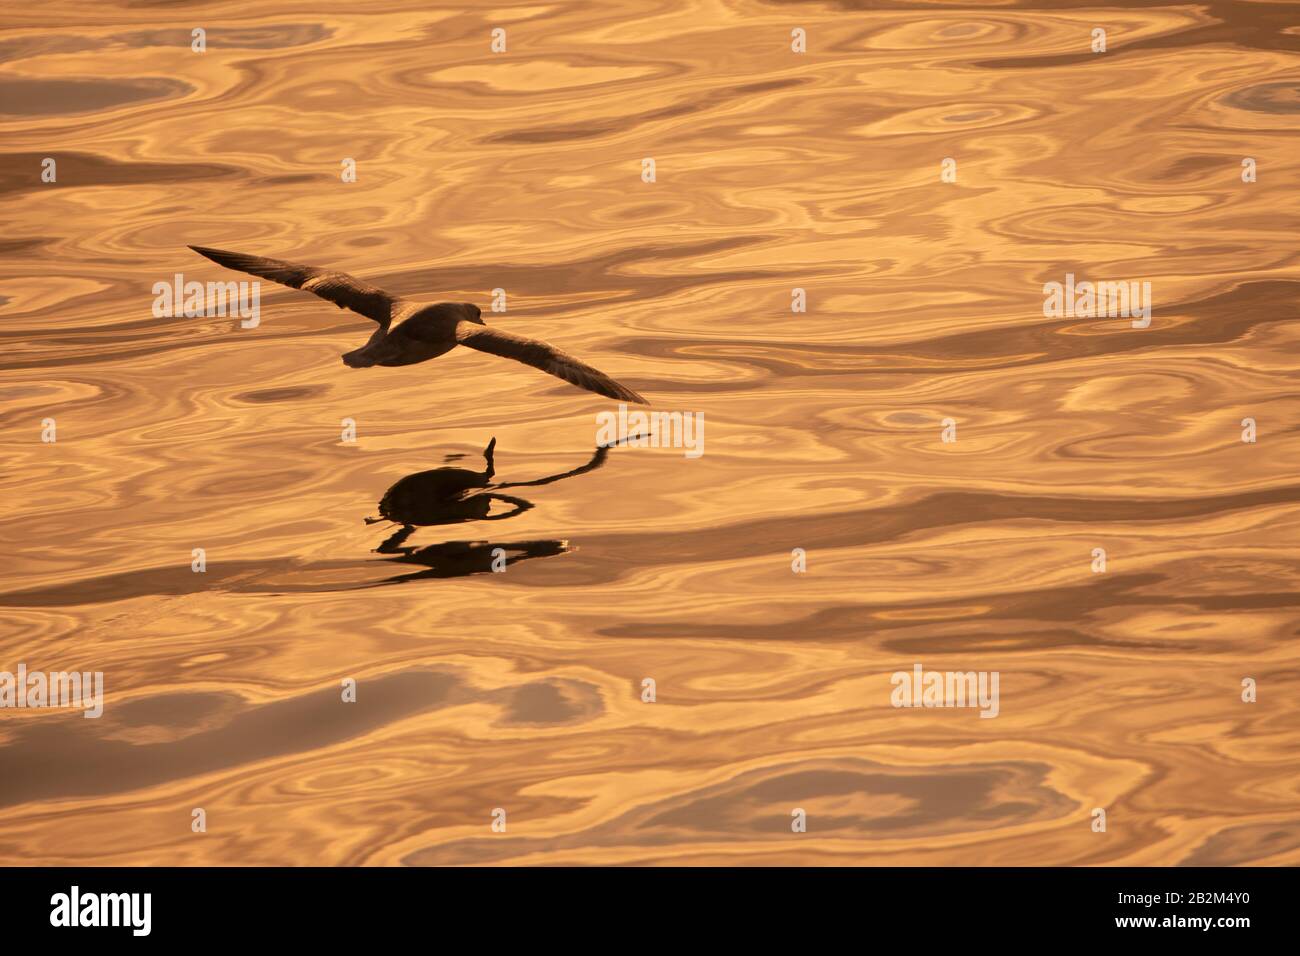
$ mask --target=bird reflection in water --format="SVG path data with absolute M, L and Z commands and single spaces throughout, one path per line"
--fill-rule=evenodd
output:
M 398 576 L 391 582 L 428 578 L 445 578 L 502 570 L 509 565 L 526 559 L 556 555 L 569 551 L 567 540 L 547 539 L 511 542 L 453 541 L 418 548 L 405 543 L 418 527 L 509 519 L 534 507 L 530 501 L 502 490 L 545 485 L 592 471 L 603 465 L 613 445 L 598 447 L 589 462 L 568 471 L 528 481 L 494 483 L 494 452 L 496 441 L 494 437 L 482 452 L 486 467 L 481 472 L 459 467 L 442 467 L 405 476 L 388 489 L 379 503 L 379 517 L 366 517 L 367 525 L 387 521 L 401 526 L 375 550 L 395 561 L 424 566 L 424 570 Z M 494 505 L 505 509 L 493 512 Z

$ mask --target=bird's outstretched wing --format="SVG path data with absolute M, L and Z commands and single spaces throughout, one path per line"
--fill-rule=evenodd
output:
M 375 321 L 387 330 L 394 308 L 401 300 L 378 288 L 365 283 L 346 273 L 236 252 L 191 245 L 192 250 L 228 268 L 264 278 L 298 289 L 309 291 L 335 304 L 340 308 L 346 308 Z
M 579 387 L 610 398 L 641 404 L 650 404 L 643 397 L 597 370 L 562 351 L 543 342 L 469 322 L 460 321 L 455 329 L 458 344 L 525 363 Z

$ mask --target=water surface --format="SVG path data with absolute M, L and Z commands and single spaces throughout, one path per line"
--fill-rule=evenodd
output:
M 0 444 L 0 668 L 103 670 L 109 699 L 99 721 L 60 711 L 0 711 L 0 862 L 67 864 L 1181 864 L 1300 864 L 1298 467 L 1296 357 L 1300 4 L 852 3 L 349 4 L 342 8 L 276 0 L 254 6 L 67 3 L 6 9 L 0 39 Z M 670 410 L 705 413 L 705 455 L 622 446 L 582 474 L 501 492 L 528 503 L 433 504 L 410 529 L 364 521 L 399 480 L 443 467 L 477 470 L 494 436 L 496 482 L 529 482 L 591 462 L 602 400 L 525 367 L 461 349 L 416 368 L 348 370 L 338 356 L 364 343 L 370 324 L 304 293 L 264 284 L 258 329 L 230 317 L 153 318 L 155 281 L 241 279 L 186 250 L 190 242 L 342 268 L 401 294 L 509 307 L 488 321 L 566 348 Z M 1000 713 L 892 708 L 890 674 L 924 668 L 1000 672 Z M 1066 277 L 1152 283 L 1150 327 L 1121 318 L 1044 317 L 1043 284 Z M 507 53 L 490 52 L 492 28 L 507 29 Z M 40 181 L 44 157 L 57 159 L 57 183 Z M 207 29 L 207 52 L 190 50 L 192 28 Z M 790 52 L 792 29 L 807 31 L 807 53 Z M 1258 681 L 1258 703 L 1240 700 L 1245 677 Z

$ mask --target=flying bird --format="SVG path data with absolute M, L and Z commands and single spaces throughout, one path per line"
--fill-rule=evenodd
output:
M 435 358 L 460 345 L 527 364 L 584 389 L 620 401 L 649 404 L 641 395 L 565 352 L 541 341 L 487 327 L 477 306 L 469 303 L 422 304 L 408 301 L 363 282 L 346 273 L 242 253 L 192 245 L 190 249 L 223 266 L 306 291 L 374 321 L 379 326 L 364 346 L 342 355 L 343 362 L 351 368 L 407 366 Z

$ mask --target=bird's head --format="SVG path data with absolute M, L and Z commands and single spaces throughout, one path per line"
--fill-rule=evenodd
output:
M 460 307 L 464 311 L 466 318 L 470 321 L 482 324 L 481 315 L 481 311 L 479 307 L 471 303 L 459 303 Z

